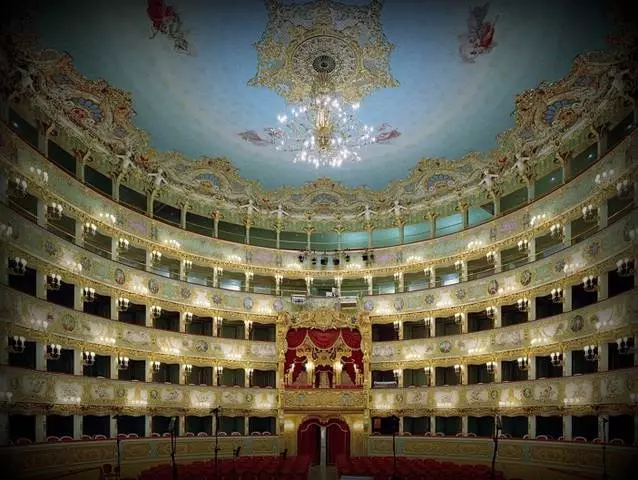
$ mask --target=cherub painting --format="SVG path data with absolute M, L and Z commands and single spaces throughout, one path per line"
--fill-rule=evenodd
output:
M 496 45 L 494 41 L 495 30 L 495 26 L 498 19 L 498 15 L 493 21 L 488 21 L 487 18 L 490 3 L 489 2 L 482 6 L 472 7 L 468 20 L 468 32 L 459 36 L 460 43 L 459 48 L 459 53 L 463 61 L 469 63 L 476 63 L 476 57 L 490 52 Z

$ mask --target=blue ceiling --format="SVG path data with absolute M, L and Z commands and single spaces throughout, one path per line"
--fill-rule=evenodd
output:
M 318 170 L 307 164 L 292 164 L 292 155 L 247 142 L 238 133 L 276 125 L 276 115 L 286 109 L 285 101 L 271 90 L 246 85 L 258 70 L 255 46 L 267 24 L 267 10 L 263 0 L 166 0 L 180 16 L 185 37 L 192 48 L 191 56 L 177 51 L 171 38 L 161 33 L 152 39 L 146 0 L 81 0 L 57 2 L 41 1 L 38 19 L 39 45 L 70 53 L 78 70 L 90 79 L 104 78 L 112 85 L 132 92 L 136 113 L 134 124 L 150 133 L 153 146 L 161 150 L 177 150 L 193 158 L 204 156 L 227 156 L 246 178 L 257 179 L 268 189 L 283 185 L 298 185 L 325 175 L 353 186 L 383 187 L 391 180 L 405 177 L 421 157 L 444 157 L 453 161 L 472 151 L 485 151 L 494 147 L 496 135 L 511 127 L 514 95 L 545 81 L 558 80 L 568 72 L 576 54 L 605 47 L 605 37 L 612 27 L 604 1 L 589 0 L 585 9 L 581 0 L 492 0 L 485 19 L 495 26 L 492 48 L 475 58 L 475 64 L 463 61 L 459 52 L 460 36 L 468 32 L 469 9 L 485 4 L 480 0 L 386 0 L 380 17 L 387 39 L 396 46 L 390 57 L 391 73 L 400 83 L 399 87 L 376 91 L 361 103 L 360 120 L 377 127 L 387 122 L 401 134 L 384 144 L 374 145 L 362 152 L 363 162 L 334 169 Z M 344 2 L 364 5 L 369 2 L 358 0 Z

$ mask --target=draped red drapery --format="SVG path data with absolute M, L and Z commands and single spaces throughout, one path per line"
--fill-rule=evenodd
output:
M 287 372 L 294 363 L 294 368 L 292 374 L 292 380 L 293 382 L 304 369 L 305 356 L 298 356 L 296 351 L 304 342 L 308 338 L 318 349 L 328 349 L 332 347 L 340 337 L 346 346 L 351 349 L 351 355 L 348 357 L 342 357 L 341 359 L 344 365 L 343 371 L 349 375 L 353 383 L 356 381 L 354 366 L 356 365 L 359 372 L 363 373 L 363 354 L 361 350 L 361 335 L 359 331 L 347 328 L 337 328 L 324 330 L 304 328 L 299 328 L 295 329 L 290 329 L 287 333 L 287 339 L 288 349 L 285 356 L 285 367 Z
M 330 419 L 328 423 L 326 431 L 327 453 L 327 462 L 330 466 L 336 463 L 336 458 L 341 455 L 350 456 L 350 433 L 347 423 L 339 419 Z
M 316 465 L 320 463 L 320 428 L 317 420 L 308 420 L 300 425 L 298 429 L 297 448 L 297 455 L 300 456 L 306 455 L 311 459 L 311 463 Z
M 346 422 L 340 419 L 333 418 L 327 421 L 321 421 L 318 419 L 309 419 L 302 423 L 298 428 L 297 451 L 297 456 L 306 455 L 310 457 L 312 464 L 319 464 L 321 444 L 320 437 L 320 426 L 326 426 L 326 438 L 327 456 L 326 460 L 329 465 L 335 464 L 337 457 L 341 455 L 350 456 L 350 433 L 349 428 Z

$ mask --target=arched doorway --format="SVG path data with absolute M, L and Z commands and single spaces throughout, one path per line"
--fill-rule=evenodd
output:
M 313 465 L 318 465 L 323 463 L 330 465 L 334 464 L 339 455 L 350 455 L 350 433 L 349 428 L 346 422 L 340 419 L 335 419 L 326 420 L 314 419 L 309 419 L 303 422 L 298 428 L 297 449 L 298 455 L 305 455 L 309 456 Z

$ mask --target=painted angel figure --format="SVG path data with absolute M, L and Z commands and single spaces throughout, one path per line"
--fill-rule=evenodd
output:
M 635 100 L 626 92 L 626 86 L 625 75 L 629 74 L 630 70 L 628 69 L 621 70 L 617 68 L 613 68 L 608 72 L 608 76 L 612 78 L 611 85 L 608 93 L 611 94 L 615 93 L 621 98 L 627 100 L 632 104 L 635 104 Z
M 34 78 L 35 72 L 34 67 L 30 65 L 26 68 L 16 67 L 15 71 L 19 74 L 20 77 L 13 92 L 12 91 L 11 97 L 29 92 L 31 93 L 35 92 Z
M 167 183 L 164 177 L 163 176 L 163 169 L 160 168 L 157 172 L 158 173 L 150 173 L 146 175 L 150 178 L 154 178 L 153 183 L 153 189 L 157 189 L 161 187 L 162 183 Z
M 511 168 L 520 176 L 521 179 L 526 180 L 530 178 L 531 172 L 531 167 L 528 162 L 532 159 L 528 156 L 523 156 L 520 152 L 515 154 L 516 161 Z
M 132 166 L 133 166 L 133 158 L 134 154 L 131 150 L 127 150 L 124 154 L 120 154 L 116 155 L 116 159 L 117 157 L 121 162 L 120 166 L 121 168 L 121 172 L 124 173 Z
M 396 219 L 400 219 L 401 217 L 401 213 L 403 210 L 407 210 L 407 208 L 401 205 L 399 201 L 400 200 L 395 200 L 394 203 L 393 207 L 388 210 L 388 213 L 392 213 L 395 215 Z
M 491 193 L 495 193 L 497 189 L 496 180 L 499 176 L 490 172 L 489 169 L 485 169 L 482 174 L 482 178 L 479 184 L 487 191 Z
M 366 223 L 370 223 L 372 215 L 376 214 L 377 212 L 371 209 L 369 204 L 366 204 L 364 210 L 357 216 L 363 216 L 366 222 Z
M 277 215 L 277 222 L 279 223 L 283 221 L 283 217 L 289 215 L 283 208 L 283 204 L 279 204 L 276 210 L 274 210 L 270 212 L 271 214 L 276 213 Z
M 245 205 L 239 207 L 239 209 L 246 209 L 247 217 L 251 217 L 253 212 L 259 212 L 259 210 L 254 204 L 254 202 L 251 198 L 248 203 Z

